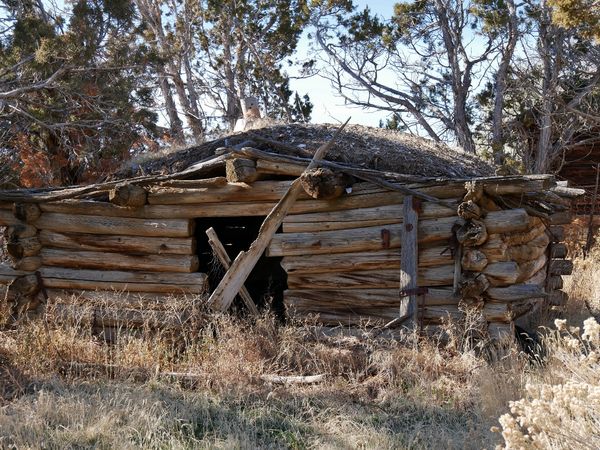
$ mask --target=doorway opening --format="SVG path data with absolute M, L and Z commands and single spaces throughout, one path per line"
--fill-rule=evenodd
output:
M 230 217 L 202 218 L 196 219 L 197 254 L 199 259 L 199 271 L 208 274 L 210 291 L 212 292 L 221 280 L 225 272 L 209 245 L 206 230 L 212 227 L 233 262 L 239 253 L 248 249 L 257 236 L 265 217 Z M 280 264 L 283 257 L 266 257 L 262 255 L 246 281 L 245 285 L 258 308 L 270 307 L 280 319 L 284 317 L 283 293 L 287 286 L 287 274 Z M 245 308 L 243 301 L 237 296 L 233 305 L 238 308 Z

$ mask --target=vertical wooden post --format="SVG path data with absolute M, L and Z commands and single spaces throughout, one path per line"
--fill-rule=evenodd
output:
M 418 213 L 415 202 L 416 199 L 412 196 L 407 196 L 404 198 L 403 211 L 403 224 L 401 236 L 401 260 L 400 283 L 400 319 L 408 319 L 414 322 L 416 310 L 418 259 L 418 247 L 417 243 L 418 237 Z
M 584 258 L 586 258 L 594 242 L 593 230 L 593 226 L 595 211 L 597 200 L 598 192 L 600 177 L 600 164 L 598 164 L 596 168 L 596 177 L 594 193 L 592 199 L 591 209 L 590 212 L 586 242 L 583 250 L 583 254 Z

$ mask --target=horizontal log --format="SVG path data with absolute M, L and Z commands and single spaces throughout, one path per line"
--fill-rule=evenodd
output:
M 283 230 L 286 233 L 310 232 L 342 229 L 359 228 L 402 222 L 402 204 L 390 205 L 368 208 L 361 208 L 342 211 L 289 215 L 284 219 Z M 425 202 L 419 215 L 420 219 L 425 219 L 451 217 L 455 215 L 451 209 L 429 202 Z
M 310 233 L 290 233 L 276 234 L 271 241 L 266 253 L 267 256 L 280 256 L 303 255 L 353 252 L 382 250 L 387 248 L 391 249 L 400 247 L 400 234 L 402 226 L 398 224 L 347 230 L 326 231 Z M 447 218 L 424 220 L 419 223 L 419 243 L 426 243 L 449 239 L 452 235 L 452 227 L 458 218 L 451 217 Z
M 15 217 L 12 211 L 13 210 L 4 209 L 0 209 L 0 226 L 8 226 L 20 224 L 23 224 L 23 222 Z
M 564 258 L 567 256 L 568 252 L 567 246 L 563 243 L 555 243 L 551 245 L 550 250 L 550 257 L 553 258 L 559 259 Z
M 281 264 L 288 274 L 303 274 L 337 272 L 347 272 L 378 269 L 400 269 L 400 252 L 396 249 L 367 252 L 290 256 L 283 257 Z M 430 267 L 451 264 L 453 260 L 448 249 L 442 245 L 435 247 L 420 247 L 419 252 L 419 267 Z
M 525 231 L 518 233 L 508 233 L 502 236 L 503 241 L 512 246 L 517 245 L 525 244 L 533 240 L 546 232 L 546 227 L 543 223 L 539 223 L 532 226 Z
M 319 322 L 326 324 L 341 324 L 345 325 L 354 324 L 382 325 L 398 317 L 398 307 L 391 304 L 376 304 L 363 297 L 353 303 L 331 302 L 324 301 L 327 293 L 332 291 L 325 291 L 320 295 L 309 297 L 303 293 L 311 291 L 292 291 L 295 293 L 285 295 L 286 310 L 292 318 L 304 318 L 310 315 L 316 315 Z M 424 302 L 419 305 L 417 316 L 426 323 L 442 323 L 449 320 L 459 320 L 465 318 L 465 312 L 458 307 L 458 302 L 443 304 L 433 304 L 427 301 L 427 293 Z M 505 303 L 486 303 L 480 312 L 487 321 L 510 322 L 515 315 L 519 305 L 513 305 Z M 397 295 L 395 299 L 398 302 Z
M 226 162 L 226 176 L 228 181 L 233 182 L 243 182 L 252 183 L 259 177 L 256 168 L 256 164 L 254 160 L 245 158 L 229 158 Z
M 549 272 L 552 275 L 571 275 L 573 271 L 573 262 L 569 260 L 559 259 L 554 259 L 550 261 Z
M 492 196 L 517 195 L 529 192 L 539 192 L 547 190 L 556 186 L 556 184 L 553 176 L 549 175 L 543 175 L 541 176 L 517 179 L 512 180 L 510 183 L 498 182 L 484 182 L 483 184 L 485 193 Z
M 13 213 L 17 219 L 27 223 L 33 223 L 38 220 L 41 214 L 41 211 L 38 205 L 34 203 L 15 203 L 13 209 Z
M 378 289 L 382 288 L 399 289 L 400 277 L 400 270 L 367 270 L 360 271 L 333 273 L 332 272 L 322 273 L 288 275 L 288 289 L 317 289 L 321 290 L 340 289 L 344 289 L 373 288 Z M 419 286 L 444 286 L 452 283 L 454 274 L 454 265 L 443 266 L 424 268 L 420 268 L 418 272 L 418 282 Z
M 36 236 L 39 230 L 35 227 L 27 224 L 18 224 L 16 225 L 9 226 L 5 229 L 4 234 L 5 238 L 9 241 L 15 241 L 21 239 L 30 238 Z
M 571 198 L 575 198 L 580 196 L 585 195 L 585 190 L 583 189 L 572 188 L 564 186 L 557 186 L 551 189 L 551 191 L 562 197 Z
M 109 201 L 115 205 L 131 207 L 140 207 L 147 203 L 147 192 L 144 187 L 133 184 L 125 183 L 116 186 L 109 191 Z
M 222 185 L 191 188 L 153 187 L 148 194 L 148 203 L 158 205 L 172 204 L 176 205 L 183 204 L 195 204 L 225 202 L 276 202 L 282 197 L 290 186 L 290 181 L 258 181 L 251 184 L 241 183 L 229 183 Z M 307 199 L 308 195 L 301 195 L 301 198 Z
M 106 235 L 79 233 L 65 234 L 46 230 L 42 230 L 39 235 L 40 242 L 46 247 L 70 249 L 86 251 L 119 252 L 126 253 L 131 255 L 140 254 L 152 254 L 159 255 L 163 254 L 186 255 L 191 255 L 195 254 L 196 248 L 196 242 L 195 238 L 144 237 L 138 236 L 126 236 Z
M 487 265 L 483 271 L 492 286 L 503 286 L 515 283 L 519 276 L 519 267 L 517 263 L 512 261 L 507 261 L 505 262 L 494 262 Z
M 561 225 L 570 224 L 572 221 L 572 215 L 570 210 L 559 212 L 550 215 L 550 224 L 553 225 Z
M 491 211 L 485 216 L 484 221 L 488 234 L 525 231 L 529 228 L 530 217 L 525 210 L 520 208 L 518 209 L 513 209 L 497 211 Z
M 37 237 L 30 237 L 17 240 L 9 240 L 6 244 L 6 250 L 8 254 L 14 258 L 18 259 L 37 255 L 41 249 L 42 245 Z
M 60 249 L 44 248 L 41 252 L 42 261 L 44 266 L 57 266 L 71 268 L 110 270 L 119 269 L 137 271 L 160 272 L 180 272 L 184 273 L 197 272 L 199 265 L 198 257 L 195 255 L 129 255 L 113 253 L 108 256 L 101 252 L 64 250 Z
M 15 259 L 11 264 L 14 269 L 19 271 L 32 272 L 36 271 L 42 264 L 42 258 L 38 256 L 32 256 L 19 259 Z
M 86 215 L 73 215 L 53 213 L 44 213 L 36 224 L 39 229 L 62 232 L 120 235 L 174 237 L 189 237 L 193 235 L 194 227 L 194 222 L 186 219 L 159 219 L 153 220 L 129 218 L 122 218 Z
M 562 242 L 565 240 L 564 227 L 560 226 L 550 226 L 549 228 L 548 226 L 549 236 L 552 242 Z
M 256 169 L 259 174 L 266 174 L 281 175 L 293 177 L 298 177 L 303 173 L 307 166 L 306 164 L 297 164 L 283 161 L 277 162 L 259 159 L 256 162 Z
M 152 190 L 155 187 L 160 189 L 161 187 L 182 188 L 193 189 L 198 188 L 211 187 L 215 188 L 224 186 L 228 184 L 226 177 L 222 176 L 223 177 L 217 177 L 200 179 L 180 180 L 171 180 L 160 182 L 147 187 Z
M 299 304 L 314 304 L 316 308 L 320 308 L 325 311 L 328 310 L 333 310 L 338 307 L 355 307 L 382 308 L 391 307 L 395 308 L 395 314 L 397 317 L 399 311 L 400 301 L 398 289 L 355 289 L 348 291 L 314 290 L 313 289 L 301 290 L 289 289 L 284 292 L 284 302 L 287 308 Z M 454 296 L 452 287 L 437 287 L 435 288 L 429 288 L 427 293 L 417 298 L 418 305 L 424 304 L 427 305 L 457 305 L 460 299 Z
M 501 287 L 491 287 L 485 292 L 486 297 L 493 301 L 500 302 L 511 302 L 529 299 L 541 298 L 546 296 L 544 289 L 539 286 L 532 284 L 515 284 L 511 286 Z
M 308 233 L 322 231 L 347 230 L 350 229 L 371 227 L 397 224 L 403 220 L 401 219 L 374 219 L 372 220 L 350 221 L 309 222 L 304 223 L 298 222 L 288 223 L 284 223 L 282 227 L 284 233 Z
M 23 271 L 16 270 L 7 264 L 0 263 L 0 284 L 9 284 L 13 282 L 16 278 L 22 276 L 27 275 L 27 272 Z
M 266 216 L 274 206 L 276 202 L 233 202 L 181 205 L 149 205 L 139 208 L 124 208 L 104 202 L 90 201 L 70 201 L 46 203 L 41 204 L 42 211 L 47 212 L 77 215 L 92 215 L 108 217 L 123 217 L 153 219 L 167 217 L 174 219 L 183 218 L 257 216 Z M 354 184 L 352 194 L 343 196 L 333 200 L 299 200 L 292 207 L 290 214 L 299 214 L 319 212 L 328 212 L 370 207 L 401 204 L 405 195 L 401 193 L 373 187 L 372 183 L 364 183 L 370 190 L 361 187 Z M 420 191 L 439 198 L 457 198 L 465 189 L 449 189 L 436 186 L 431 188 L 425 188 Z
M 547 288 L 546 288 L 548 291 L 552 291 L 560 289 L 562 289 L 564 284 L 562 276 L 558 275 L 553 275 L 548 278 L 547 283 Z
M 542 269 L 541 269 L 528 279 L 524 281 L 523 280 L 523 284 L 533 284 L 541 287 L 545 287 L 545 285 L 547 290 L 547 282 L 548 276 L 547 271 L 547 267 L 542 267 Z
M 547 302 L 549 305 L 556 306 L 563 306 L 567 303 L 569 298 L 568 294 L 561 290 L 555 290 L 548 295 Z
M 521 263 L 519 263 L 519 275 L 516 281 L 520 283 L 530 278 L 539 271 L 543 269 L 546 265 L 548 261 L 547 255 L 544 252 L 541 256 L 534 260 Z
M 199 294 L 204 293 L 204 287 L 196 284 L 138 283 L 88 280 L 83 280 L 59 278 L 44 278 L 44 285 L 46 288 L 67 290 L 114 291 L 118 293 L 123 292 L 163 293 L 176 295 L 185 294 Z
M 527 243 L 508 247 L 508 257 L 512 260 L 518 262 L 524 262 L 538 259 L 541 255 L 545 253 L 550 242 L 550 239 L 546 233 L 542 233 L 537 237 Z

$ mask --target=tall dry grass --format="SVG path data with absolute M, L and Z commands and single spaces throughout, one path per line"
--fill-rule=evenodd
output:
M 597 346 L 593 322 L 582 322 L 589 316 L 584 301 L 598 306 L 596 275 L 600 251 L 595 252 L 590 260 L 576 260 L 575 281 L 568 284 L 573 304 L 563 313 L 568 322 L 545 331 L 545 350 L 534 360 L 510 342 L 491 344 L 473 338 L 467 327 L 449 323 L 445 337 L 425 338 L 409 332 L 393 339 L 365 330 L 356 337 L 347 333 L 327 334 L 310 321 L 283 325 L 267 313 L 255 320 L 209 315 L 197 308 L 200 299 L 191 299 L 196 319 L 182 321 L 179 331 L 156 331 L 149 325 L 134 332 L 119 330 L 116 342 L 108 343 L 90 327 L 83 314 L 80 321 L 60 324 L 40 319 L 0 332 L 0 448 L 488 448 L 501 444 L 508 448 L 581 448 L 582 440 L 588 447 L 597 444 L 598 378 Z M 279 385 L 264 380 L 264 374 L 293 375 L 327 374 L 324 382 L 311 385 Z

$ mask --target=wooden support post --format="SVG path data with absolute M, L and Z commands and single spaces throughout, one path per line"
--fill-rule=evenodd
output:
M 228 271 L 231 265 L 231 260 L 224 247 L 218 237 L 213 227 L 206 230 L 209 244 L 225 270 Z M 249 292 L 244 285 L 240 289 L 239 294 L 249 311 L 254 315 L 258 315 L 259 312 Z
M 400 307 L 399 316 L 400 320 L 407 319 L 414 323 L 416 309 L 418 266 L 418 246 L 417 242 L 418 216 L 417 207 L 415 198 L 411 196 L 406 196 L 403 206 L 403 226 L 401 236 L 401 260 L 400 283 Z
M 210 297 L 208 303 L 213 309 L 222 312 L 227 310 L 276 232 L 303 189 L 300 180 L 296 179 L 282 198 L 265 219 L 259 231 L 257 238 L 251 245 L 248 251 L 242 252 L 238 255 L 225 275 Z M 311 169 L 317 165 L 331 147 L 350 119 L 347 120 L 337 131 L 331 140 L 317 149 L 314 156 L 307 169 Z

